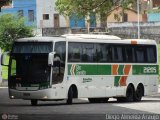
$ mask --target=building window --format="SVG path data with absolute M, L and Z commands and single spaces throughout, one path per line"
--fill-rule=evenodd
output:
M 128 22 L 128 14 L 124 13 L 124 14 L 123 18 L 124 22 Z
M 43 20 L 49 20 L 49 14 L 43 14 Z
M 31 22 L 35 21 L 34 20 L 34 10 L 28 10 L 28 20 Z
M 18 10 L 17 14 L 18 14 L 19 17 L 23 17 L 24 15 L 23 10 Z

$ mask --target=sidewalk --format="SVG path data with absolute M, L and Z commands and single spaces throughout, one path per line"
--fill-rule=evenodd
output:
M 8 87 L 8 80 L 2 80 L 2 83 L 0 83 L 0 87 Z

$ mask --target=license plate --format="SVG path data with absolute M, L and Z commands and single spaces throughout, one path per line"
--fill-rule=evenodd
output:
M 30 96 L 30 93 L 23 93 L 23 96 L 28 96 L 26 97 Z

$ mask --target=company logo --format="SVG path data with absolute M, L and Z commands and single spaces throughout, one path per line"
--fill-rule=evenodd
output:
M 8 119 L 8 115 L 6 114 L 2 114 L 2 120 L 7 120 Z
M 72 64 L 70 71 L 71 75 L 86 75 L 86 71 L 82 70 L 81 66 L 80 65 L 76 65 Z
M 4 114 L 6 113 L 2 114 L 1 118 L 3 119 L 1 120 L 18 120 L 18 118 L 19 120 L 18 115 Z

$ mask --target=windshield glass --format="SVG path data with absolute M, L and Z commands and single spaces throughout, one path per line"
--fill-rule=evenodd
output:
M 13 54 L 11 55 L 10 66 L 10 82 L 12 87 L 31 87 L 35 86 L 36 83 L 38 88 L 42 84 L 44 84 L 49 85 L 50 75 L 50 67 L 48 65 L 48 54 Z
M 39 87 L 39 89 L 41 89 L 48 88 L 50 84 L 50 80 L 51 68 L 52 67 L 48 66 L 48 55 L 51 51 L 52 53 L 52 48 L 53 44 L 51 42 L 45 43 L 46 42 L 40 43 L 39 42 L 33 43 L 24 42 L 22 43 L 15 43 L 12 50 L 10 58 L 9 73 L 9 87 L 13 88 L 22 87 Z
M 16 42 L 13 47 L 12 53 L 48 53 L 52 51 L 52 44 L 53 46 L 52 42 Z

